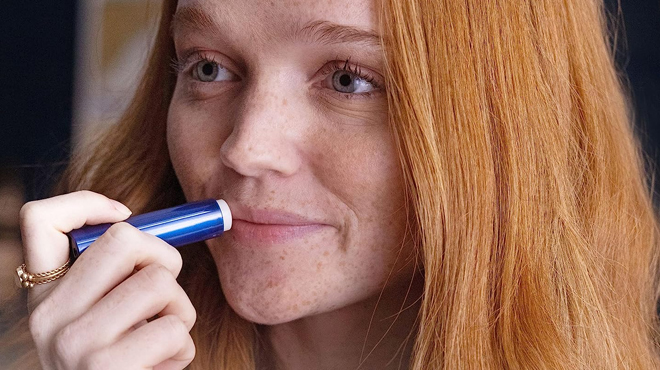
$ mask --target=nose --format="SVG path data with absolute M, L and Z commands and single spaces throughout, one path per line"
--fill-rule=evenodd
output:
M 292 104 L 287 104 L 286 92 L 271 87 L 278 86 L 278 82 L 273 81 L 245 89 L 239 101 L 240 106 L 236 111 L 232 121 L 233 125 L 231 132 L 221 147 L 220 154 L 223 164 L 240 174 L 247 177 L 259 177 L 268 174 L 275 174 L 285 177 L 290 176 L 298 171 L 301 161 L 298 151 L 298 143 L 301 135 L 300 127 L 303 120 L 300 110 L 296 111 Z

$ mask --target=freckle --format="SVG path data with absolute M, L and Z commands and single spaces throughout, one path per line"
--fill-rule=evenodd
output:
M 318 272 L 320 271 L 322 267 L 322 263 L 320 262 L 318 262 L 317 265 L 317 272 Z
M 307 306 L 311 304 L 313 302 L 307 301 L 309 300 L 305 300 L 301 303 L 306 306 Z
M 329 253 L 330 252 L 326 251 L 323 253 L 324 254 L 322 255 L 327 257 L 329 254 Z
M 282 103 L 283 106 L 286 106 L 288 103 L 286 99 L 287 98 L 283 98 Z
M 282 260 L 285 260 L 285 257 L 284 256 L 280 256 L 281 261 Z

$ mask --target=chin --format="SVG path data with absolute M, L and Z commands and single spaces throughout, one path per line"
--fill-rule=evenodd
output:
M 313 310 L 295 301 L 282 298 L 276 301 L 270 300 L 263 297 L 243 297 L 225 293 L 226 299 L 231 308 L 240 316 L 248 321 L 263 325 L 275 325 L 290 322 L 314 314 Z

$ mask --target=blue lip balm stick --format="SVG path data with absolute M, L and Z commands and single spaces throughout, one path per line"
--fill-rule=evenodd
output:
M 176 247 L 216 237 L 231 228 L 232 222 L 232 215 L 227 203 L 223 200 L 208 199 L 203 201 L 193 202 L 170 208 L 130 217 L 125 221 L 140 230 L 159 237 L 172 246 Z M 84 251 L 113 224 L 101 224 L 97 225 L 85 226 L 79 229 L 71 231 L 68 235 L 70 241 L 71 255 L 74 260 Z

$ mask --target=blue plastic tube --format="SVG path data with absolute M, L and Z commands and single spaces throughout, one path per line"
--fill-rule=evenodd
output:
M 230 209 L 224 200 L 209 199 L 203 201 L 193 202 L 170 208 L 130 217 L 124 221 L 142 231 L 156 236 L 175 247 L 193 243 L 216 237 L 231 228 L 232 220 Z M 101 225 L 86 226 L 68 233 L 72 259 L 76 258 L 82 253 L 113 224 L 99 224 Z

